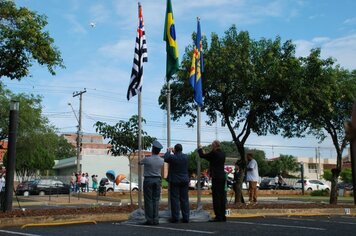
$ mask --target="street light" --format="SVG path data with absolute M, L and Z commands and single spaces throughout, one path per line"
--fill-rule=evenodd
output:
M 12 209 L 12 203 L 14 184 L 14 179 L 16 159 L 16 142 L 18 122 L 19 106 L 19 102 L 17 101 L 11 100 L 10 105 L 9 125 L 8 144 L 7 164 L 6 167 L 6 174 L 5 197 L 5 203 L 3 207 L 3 211 L 11 211 Z

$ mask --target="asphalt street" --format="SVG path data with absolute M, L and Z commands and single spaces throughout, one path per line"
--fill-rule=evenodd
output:
M 271 235 L 275 236 L 278 235 L 321 235 L 325 236 L 344 235 L 356 235 L 356 218 L 347 216 L 342 217 L 282 217 L 235 219 L 230 219 L 225 223 L 213 223 L 209 222 L 203 223 L 182 223 L 174 224 L 168 223 L 155 226 L 149 226 L 134 224 L 129 224 L 125 222 L 110 222 L 91 224 L 43 227 L 13 228 L 4 228 L 0 229 L 0 235 L 47 236 L 55 236 L 60 235 L 73 236 L 77 235 L 92 236 L 106 235 L 104 236 L 119 235 L 150 235 L 159 236 L 192 235 L 196 236 L 201 235 Z

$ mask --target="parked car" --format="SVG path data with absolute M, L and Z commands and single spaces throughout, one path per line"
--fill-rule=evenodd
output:
M 119 185 L 116 185 L 114 182 L 110 181 L 106 178 L 102 178 L 100 182 L 103 181 L 105 184 L 107 193 L 108 192 L 113 192 L 126 191 L 130 191 L 130 181 L 126 179 L 126 178 L 121 181 Z M 138 191 L 139 189 L 138 183 L 131 182 L 131 190 L 134 191 Z
M 262 190 L 269 190 L 273 189 L 284 190 L 293 190 L 295 189 L 294 186 L 288 185 L 285 183 L 279 186 L 278 183 L 276 186 L 275 179 L 276 178 L 265 178 L 261 181 L 259 189 Z
M 337 185 L 337 189 L 342 189 L 350 191 L 354 190 L 353 189 L 353 184 L 351 183 L 339 182 Z
M 208 177 L 204 176 L 203 175 L 200 179 L 200 183 L 201 189 L 202 189 L 206 190 L 211 188 L 211 182 Z M 190 179 L 189 185 L 189 189 L 194 190 L 196 190 L 198 187 L 197 179 Z
M 312 180 L 306 179 L 308 180 L 304 180 L 304 190 L 307 191 L 324 190 L 328 191 L 330 190 L 330 186 L 318 180 Z M 295 189 L 302 189 L 302 181 L 300 180 L 298 180 L 294 186 Z
M 36 179 L 29 186 L 29 194 L 34 195 L 39 195 L 44 196 L 42 195 L 59 194 L 69 194 L 70 190 L 70 185 L 66 184 L 59 180 L 49 179 Z
M 30 181 L 25 181 L 20 183 L 16 188 L 15 194 L 18 196 L 21 195 L 25 196 L 29 196 L 30 195 L 30 191 L 32 188 L 32 186 L 31 185 L 35 182 L 32 180 Z

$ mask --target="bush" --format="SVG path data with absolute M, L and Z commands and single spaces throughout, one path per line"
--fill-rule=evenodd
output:
M 162 188 L 167 189 L 168 187 L 168 181 L 166 179 L 162 179 Z
M 309 194 L 312 196 L 329 196 L 329 191 L 327 190 L 316 190 L 314 191 L 313 191 Z

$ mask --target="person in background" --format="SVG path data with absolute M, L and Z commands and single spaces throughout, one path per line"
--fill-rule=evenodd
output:
M 80 192 L 81 182 L 81 172 L 77 173 L 77 183 L 76 181 L 77 187 L 77 191 L 75 192 Z
M 182 152 L 183 148 L 181 144 L 176 144 L 174 148 L 168 148 L 164 156 L 164 161 L 169 164 L 168 181 L 170 184 L 171 213 L 172 217 L 170 220 L 171 223 L 176 223 L 179 221 L 180 209 L 182 214 L 182 223 L 189 223 L 189 216 L 190 212 L 189 207 L 189 198 L 188 194 L 189 186 L 188 161 L 188 156 Z M 170 153 L 173 152 L 173 154 Z
M 76 178 L 76 173 L 73 172 L 71 176 L 70 182 L 71 192 L 77 191 L 76 190 L 76 180 L 77 176 Z
M 257 202 L 257 183 L 259 179 L 258 166 L 258 165 L 255 159 L 254 161 L 253 155 L 252 153 L 248 153 L 247 156 L 248 163 L 247 164 L 247 174 L 246 179 L 249 184 L 249 204 L 256 204 Z
M 1 172 L 0 175 L 0 210 L 3 210 L 5 198 L 5 172 Z
M 89 182 L 90 178 L 89 180 L 89 174 L 87 173 L 86 172 L 85 177 L 86 183 L 85 181 L 86 187 L 86 192 L 89 192 Z
M 80 181 L 81 192 L 85 192 L 86 188 L 86 179 L 85 174 L 84 172 L 81 176 Z
M 197 150 L 200 157 L 209 161 L 210 170 L 210 174 L 212 179 L 212 191 L 213 205 L 215 217 L 211 222 L 225 222 L 226 220 L 225 211 L 226 207 L 225 202 L 226 198 L 225 197 L 225 193 L 224 189 L 226 180 L 224 168 L 225 162 L 225 153 L 221 150 L 219 140 L 213 141 L 211 146 L 212 148 L 211 152 L 205 153 L 201 147 Z
M 98 183 L 97 175 L 93 175 L 91 176 L 92 178 L 92 187 L 93 191 L 97 191 Z
M 285 184 L 284 178 L 282 177 L 281 173 L 278 173 L 277 178 L 278 176 L 278 186 L 280 187 Z
M 163 159 L 158 155 L 163 147 L 158 141 L 153 141 L 152 146 L 152 155 L 148 157 L 143 158 L 139 163 L 139 164 L 144 166 L 144 180 L 143 184 L 144 202 L 144 206 L 146 222 L 143 223 L 146 225 L 158 225 L 159 223 L 158 212 L 159 214 L 159 205 L 161 190 L 161 170 L 164 163 Z

